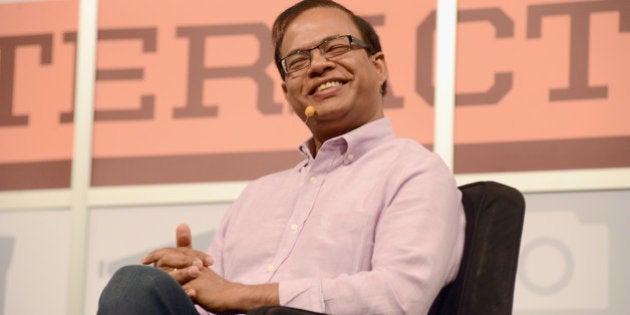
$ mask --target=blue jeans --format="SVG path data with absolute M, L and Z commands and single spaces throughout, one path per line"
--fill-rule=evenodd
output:
M 112 314 L 123 315 L 144 314 L 195 315 L 199 314 L 191 300 L 175 280 L 165 272 L 157 268 L 139 265 L 124 266 L 116 272 L 102 292 L 99 302 L 97 315 L 105 315 Z

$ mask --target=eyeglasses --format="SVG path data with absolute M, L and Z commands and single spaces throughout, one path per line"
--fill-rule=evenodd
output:
M 312 51 L 318 49 L 323 57 L 328 60 L 342 55 L 352 50 L 352 43 L 354 43 L 361 48 L 366 49 L 369 47 L 367 44 L 351 35 L 338 35 L 324 40 L 317 45 L 311 48 L 300 50 L 296 50 L 278 61 L 285 75 L 287 74 L 301 70 L 310 66 L 312 58 Z

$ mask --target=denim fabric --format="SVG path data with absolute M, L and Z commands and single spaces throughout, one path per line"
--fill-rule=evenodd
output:
M 106 315 L 110 314 L 123 315 L 142 314 L 199 315 L 193 303 L 175 280 L 162 270 L 153 267 L 137 265 L 123 267 L 117 271 L 102 292 L 99 303 L 98 315 Z

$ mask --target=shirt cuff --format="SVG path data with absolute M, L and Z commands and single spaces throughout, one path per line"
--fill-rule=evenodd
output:
M 279 282 L 279 299 L 280 305 L 285 306 L 303 309 L 316 312 L 325 312 L 325 301 L 322 284 L 320 279 L 310 278 L 308 279 L 303 279 L 284 281 Z

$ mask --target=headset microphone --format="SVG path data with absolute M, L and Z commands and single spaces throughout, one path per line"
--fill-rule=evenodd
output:
M 310 106 L 307 106 L 304 113 L 305 113 L 306 118 L 305 123 L 307 123 L 309 118 L 315 115 L 315 109 L 312 105 L 308 105 Z

